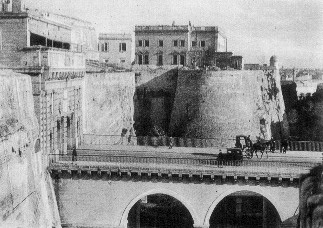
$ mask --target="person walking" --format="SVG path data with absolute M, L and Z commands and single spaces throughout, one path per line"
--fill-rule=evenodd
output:
M 280 152 L 282 153 L 286 153 L 286 152 L 288 148 L 288 140 L 287 139 L 283 139 L 281 142 L 281 147 Z
M 73 148 L 72 155 L 72 162 L 75 161 L 77 161 L 77 153 L 75 145 Z
M 171 136 L 169 139 L 169 149 L 172 149 L 173 145 L 173 138 Z
M 273 138 L 274 137 L 271 137 L 270 144 L 270 150 L 273 154 L 275 151 L 275 142 Z

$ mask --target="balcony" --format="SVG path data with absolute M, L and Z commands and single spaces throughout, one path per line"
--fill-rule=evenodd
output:
M 24 48 L 21 52 L 22 52 L 21 59 L 21 67 L 27 69 L 35 69 L 44 67 L 46 69 L 50 68 L 63 69 L 61 70 L 68 69 L 85 69 L 85 57 L 84 53 L 73 52 L 66 50 L 54 48 L 50 48 L 37 46 L 37 47 Z

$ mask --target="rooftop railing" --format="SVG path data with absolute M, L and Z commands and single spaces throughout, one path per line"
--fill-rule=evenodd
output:
M 159 26 L 135 26 L 135 30 L 136 32 L 141 31 L 155 31 L 172 30 L 174 31 L 179 30 L 184 31 L 188 31 L 188 26 L 182 25 L 168 26 L 170 25 L 161 25 Z
M 67 51 L 67 50 L 52 48 L 47 48 L 43 49 L 26 49 L 21 59 L 21 65 L 24 67 L 48 67 L 64 69 L 65 68 L 85 68 L 85 57 L 83 53 Z

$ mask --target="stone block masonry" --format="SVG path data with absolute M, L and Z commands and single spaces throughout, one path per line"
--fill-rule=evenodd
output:
M 219 146 L 232 146 L 232 140 L 237 135 L 241 134 L 250 135 L 254 141 L 257 137 L 268 139 L 272 136 L 275 138 L 281 138 L 287 132 L 286 128 L 283 124 L 284 114 L 284 104 L 282 96 L 278 72 L 271 70 L 265 71 L 179 71 L 175 99 L 171 117 L 170 130 L 172 135 L 176 136 L 198 138 L 217 138 Z
M 194 222 L 194 227 L 210 227 L 209 221 L 214 210 L 221 201 L 227 196 L 233 193 L 245 191 L 262 195 L 274 206 L 278 213 L 281 221 L 284 221 L 293 215 L 298 205 L 298 189 L 293 187 L 271 186 L 242 185 L 224 184 L 208 184 L 188 182 L 147 180 L 124 180 L 113 178 L 102 177 L 101 179 L 93 179 L 89 176 L 83 177 L 75 173 L 71 175 L 62 173 L 61 175 L 54 175 L 55 184 L 55 191 L 59 199 L 59 212 L 62 220 L 62 224 L 67 227 L 95 227 L 126 228 L 128 224 L 128 218 L 129 212 L 136 202 L 148 195 L 157 194 L 165 194 L 173 197 L 181 202 L 189 210 Z
M 30 76 L 18 74 L 8 70 L 6 71 L 0 71 L 0 227 L 60 227 L 60 222 L 54 193 L 51 189 L 51 180 L 42 162 L 43 152 L 39 150 L 38 141 L 38 123 L 35 114 L 32 93 L 32 88 Z
M 84 93 L 83 100 L 84 126 L 83 130 L 84 134 L 111 135 L 120 135 L 123 128 L 129 131 L 134 128 L 133 127 L 134 105 L 133 100 L 135 89 L 135 75 L 131 72 L 122 72 L 118 73 L 99 73 L 87 74 L 84 79 Z

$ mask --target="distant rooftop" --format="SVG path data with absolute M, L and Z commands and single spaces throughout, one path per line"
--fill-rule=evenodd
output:
M 224 30 L 217 26 L 200 26 L 182 25 L 137 25 L 139 26 L 135 26 L 135 32 L 149 32 L 168 31 L 174 31 L 187 32 L 190 30 L 193 32 L 202 32 L 207 31 L 205 32 L 211 31 L 218 32 L 224 35 L 225 34 Z
M 56 23 L 58 23 L 72 27 L 76 26 L 81 27 L 87 27 L 92 28 L 94 29 L 93 25 L 89 22 L 75 17 L 71 17 L 66 15 L 59 14 L 31 8 L 32 9 L 26 9 L 27 12 L 31 17 L 45 20 L 50 21 Z
M 132 38 L 131 34 L 121 34 L 105 33 L 100 33 L 99 36 L 99 40 L 131 40 Z
M 145 31 L 184 31 L 189 32 L 188 25 L 155 25 L 151 26 L 149 25 L 147 26 L 135 26 L 135 30 L 136 32 Z

